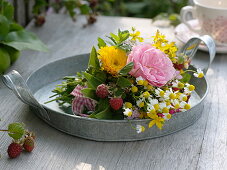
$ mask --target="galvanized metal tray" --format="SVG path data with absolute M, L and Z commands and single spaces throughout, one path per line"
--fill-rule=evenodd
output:
M 176 113 L 170 120 L 166 122 L 162 130 L 160 130 L 155 127 L 148 129 L 143 133 L 137 134 L 135 130 L 130 127 L 139 124 L 147 127 L 149 119 L 137 120 L 101 120 L 73 115 L 70 107 L 59 107 L 58 102 L 43 104 L 51 99 L 48 97 L 52 95 L 52 90 L 61 82 L 63 77 L 73 75 L 78 71 L 85 70 L 87 66 L 89 54 L 83 54 L 58 60 L 48 64 L 33 72 L 26 82 L 23 79 L 18 72 L 14 70 L 2 77 L 3 82 L 17 95 L 17 97 L 30 106 L 31 110 L 35 112 L 38 116 L 50 125 L 61 131 L 65 132 L 65 133 L 83 138 L 99 141 L 132 141 L 141 140 L 159 137 L 173 133 L 192 125 L 201 115 L 203 108 L 203 103 L 208 91 L 208 85 L 205 77 L 201 79 L 192 78 L 190 82 L 196 86 L 195 94 L 194 92 L 190 100 L 193 107 L 189 111 Z M 201 41 L 206 44 L 209 50 L 209 61 L 207 61 L 207 67 L 203 70 L 206 72 L 215 55 L 215 45 L 212 39 L 208 36 L 204 36 L 197 38 L 193 38 L 182 48 L 182 52 L 193 58 Z M 191 69 L 196 69 L 192 65 Z

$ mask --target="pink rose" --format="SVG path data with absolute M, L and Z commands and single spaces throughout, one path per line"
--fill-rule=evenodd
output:
M 160 50 L 153 47 L 152 45 L 148 44 L 142 44 L 144 45 L 139 45 L 134 47 L 129 55 L 127 62 L 127 63 L 132 62 L 134 62 L 134 67 L 130 72 L 130 74 L 136 78 L 140 76 L 144 79 L 148 81 L 151 85 L 160 87 L 164 85 L 170 80 L 174 78 L 177 75 L 172 63 L 165 53 Z

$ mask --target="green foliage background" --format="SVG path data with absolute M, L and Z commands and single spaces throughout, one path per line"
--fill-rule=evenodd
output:
M 179 13 L 182 7 L 187 5 L 188 4 L 188 0 L 99 0 L 99 3 L 97 7 L 99 12 L 104 15 L 122 16 L 137 17 L 153 18 L 154 17 L 161 13 L 169 13 L 167 14 L 175 13 Z

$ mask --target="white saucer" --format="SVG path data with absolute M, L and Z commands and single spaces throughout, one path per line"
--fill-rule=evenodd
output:
M 201 36 L 199 34 L 190 30 L 185 24 L 182 23 L 177 26 L 176 27 L 174 33 L 177 39 L 184 43 L 186 43 L 189 39 L 193 37 L 196 37 Z M 216 45 L 216 52 L 219 53 L 227 53 L 227 46 Z M 198 20 L 191 20 L 190 22 L 189 20 L 189 24 L 193 26 L 194 27 L 198 27 Z M 200 50 L 204 51 L 208 51 L 207 47 L 205 45 L 201 44 L 199 47 Z

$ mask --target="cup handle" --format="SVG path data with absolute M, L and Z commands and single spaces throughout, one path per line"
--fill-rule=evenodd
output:
M 24 103 L 34 107 L 38 108 L 40 113 L 45 119 L 50 120 L 48 113 L 42 106 L 35 98 L 24 80 L 20 74 L 17 71 L 13 70 L 7 74 L 3 75 L 2 78 L 3 83 L 11 90 L 12 90 L 17 97 Z
M 180 12 L 181 20 L 181 22 L 185 24 L 191 31 L 195 32 L 200 33 L 200 29 L 196 29 L 191 26 L 191 25 L 187 22 L 196 18 L 196 14 L 195 7 L 191 6 L 186 6 L 182 8 Z M 192 13 L 191 14 L 191 15 L 188 14 Z M 190 15 L 190 20 L 189 18 Z
M 207 46 L 209 53 L 209 61 L 206 66 L 207 67 L 203 68 L 203 72 L 206 74 L 207 71 L 215 56 L 216 52 L 216 46 L 214 40 L 208 35 L 203 35 L 203 36 L 191 38 L 183 47 L 180 52 L 186 55 L 192 60 L 196 53 L 201 42 L 202 42 Z

